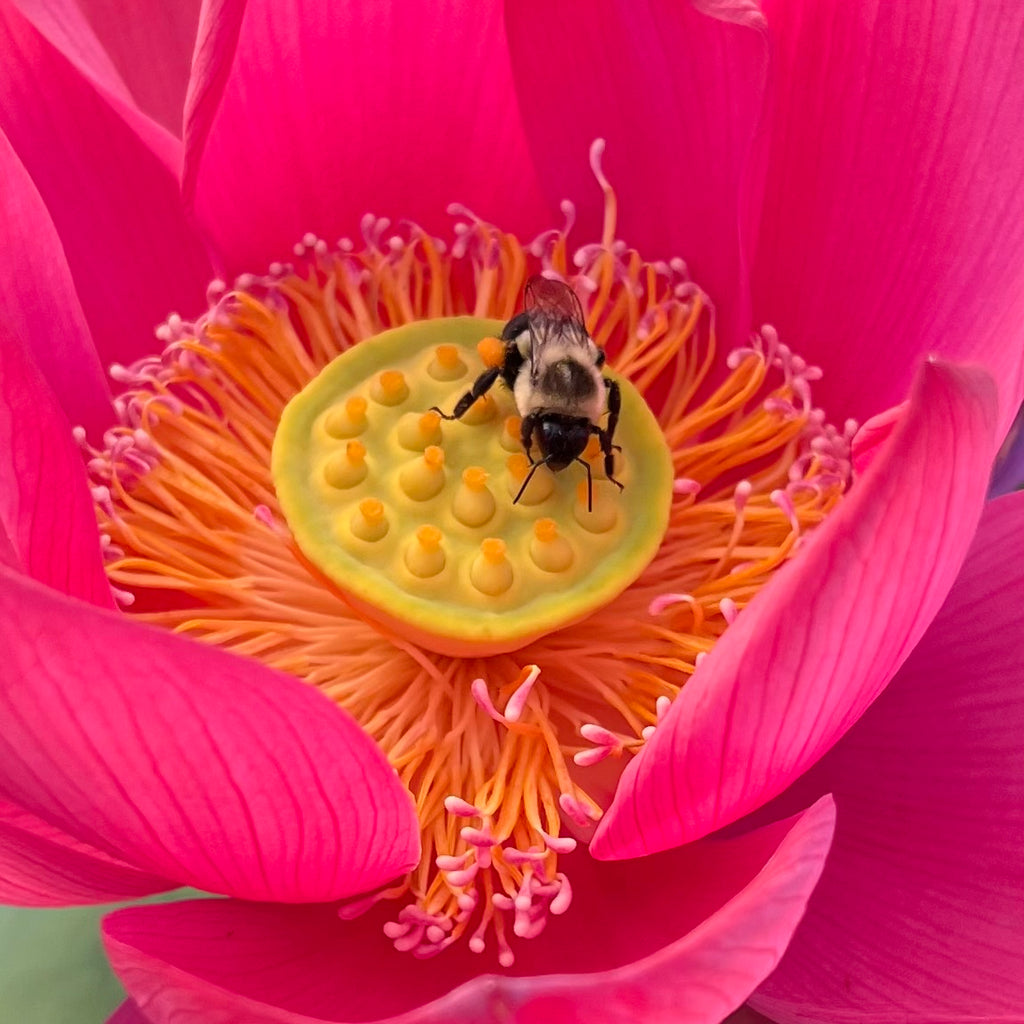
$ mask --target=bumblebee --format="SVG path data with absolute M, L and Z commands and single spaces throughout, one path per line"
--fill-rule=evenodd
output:
M 599 438 L 607 477 L 622 490 L 623 486 L 614 476 L 614 435 L 621 409 L 621 394 L 618 384 L 601 373 L 606 357 L 588 334 L 580 301 L 567 283 L 537 275 L 530 278 L 525 287 L 523 311 L 508 321 L 500 336 L 505 348 L 503 362 L 484 371 L 456 404 L 450 416 L 434 408 L 446 420 L 459 420 L 500 378 L 511 391 L 522 421 L 521 442 L 532 466 L 513 502 L 518 502 L 538 467 L 545 465 L 556 472 L 578 461 L 588 473 L 588 509 L 592 507 L 592 476 L 589 464 L 581 457 L 592 434 Z M 607 411 L 607 428 L 599 425 Z

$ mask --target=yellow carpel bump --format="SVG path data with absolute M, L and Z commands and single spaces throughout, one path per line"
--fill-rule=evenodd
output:
M 511 587 L 513 580 L 513 570 L 508 560 L 506 544 L 502 539 L 492 537 L 484 540 L 480 546 L 480 551 L 472 563 L 470 571 L 470 579 L 474 587 L 483 594 L 496 597 L 502 594 Z
M 466 413 L 461 417 L 460 422 L 471 426 L 478 426 L 489 422 L 497 415 L 497 407 L 493 398 L 488 394 L 477 399 Z
M 360 483 L 367 476 L 366 447 L 358 440 L 350 440 L 343 451 L 335 453 L 326 462 L 324 468 L 324 478 L 331 487 L 342 489 L 348 489 Z
M 441 546 L 443 534 L 436 526 L 427 524 L 418 527 L 406 548 L 404 557 L 405 565 L 412 574 L 420 578 L 429 578 L 435 576 L 444 569 L 446 560 L 445 552 Z
M 440 444 L 442 439 L 441 426 L 441 416 L 432 410 L 422 413 L 407 413 L 400 420 L 397 429 L 397 439 L 400 446 L 410 451 L 423 452 L 427 446 Z
M 436 445 L 431 445 L 425 449 L 422 456 L 405 464 L 399 474 L 399 483 L 406 496 L 415 501 L 425 501 L 437 495 L 444 486 L 446 477 L 444 468 L 445 458 L 444 451 Z
M 428 366 L 427 371 L 432 378 L 439 381 L 449 381 L 458 380 L 466 374 L 467 367 L 455 345 L 443 344 L 435 349 L 434 356 Z
M 327 433 L 332 437 L 339 440 L 354 437 L 363 432 L 367 425 L 367 400 L 361 396 L 356 395 L 348 398 L 343 405 L 332 408 L 327 414 L 324 420 L 324 427 Z
M 476 347 L 482 361 L 486 367 L 491 368 L 502 366 L 505 358 L 506 343 L 495 337 L 485 337 L 479 341 Z
M 396 406 L 405 401 L 409 394 L 409 389 L 404 374 L 397 370 L 388 370 L 381 373 L 374 382 L 371 388 L 371 397 L 378 403 L 384 406 Z
M 592 507 L 588 509 L 589 490 L 587 480 L 579 481 L 576 494 L 577 499 L 573 507 L 574 518 L 588 532 L 596 534 L 606 533 L 614 527 L 618 519 L 618 504 L 613 493 L 614 484 L 593 482 Z
M 506 418 L 504 422 L 504 426 L 500 438 L 500 444 L 506 451 L 513 452 L 522 452 L 521 436 L 522 420 L 520 416 L 514 415 Z
M 572 547 L 566 539 L 559 534 L 558 527 L 554 519 L 546 517 L 535 521 L 529 550 L 531 558 L 538 568 L 550 573 L 565 572 L 572 564 L 574 556 Z
M 361 540 L 372 542 L 380 540 L 387 534 L 389 527 L 383 504 L 380 500 L 373 498 L 368 498 L 360 501 L 350 521 L 350 529 L 353 535 Z
M 542 503 L 549 498 L 554 490 L 555 484 L 554 476 L 547 466 L 539 466 L 533 472 L 529 482 L 519 499 L 519 504 L 530 506 Z M 506 464 L 508 471 L 508 492 L 514 500 L 533 468 L 526 454 L 521 451 L 509 457 Z
M 470 466 L 465 469 L 462 475 L 462 481 L 453 501 L 452 511 L 455 517 L 464 525 L 470 527 L 479 527 L 491 520 L 495 514 L 496 505 L 494 496 L 487 485 L 488 473 L 481 466 Z

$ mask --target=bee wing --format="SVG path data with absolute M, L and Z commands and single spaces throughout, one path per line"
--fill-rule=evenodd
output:
M 540 373 L 544 348 L 553 343 L 565 346 L 579 347 L 589 351 L 590 342 L 580 301 L 574 291 L 566 282 L 545 277 L 541 275 L 535 275 L 525 284 L 524 309 L 529 318 L 531 341 L 531 377 L 535 383 Z

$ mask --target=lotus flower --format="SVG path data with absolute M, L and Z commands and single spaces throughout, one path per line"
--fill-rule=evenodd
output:
M 1024 1016 L 1021 891 L 1024 572 L 1014 554 L 1024 521 L 1020 494 L 984 503 L 993 460 L 1024 396 L 1024 147 L 1020 144 L 1022 12 L 1014 4 L 815 4 L 778 0 L 543 8 L 524 3 L 460 13 L 404 2 L 368 13 L 356 5 L 207 2 L 195 24 L 153 3 L 114 15 L 101 3 L 1 3 L 4 259 L 0 332 L 0 601 L 4 726 L 0 740 L 0 893 L 8 903 L 45 906 L 127 899 L 184 885 L 229 897 L 119 910 L 104 923 L 108 954 L 130 997 L 116 1021 L 719 1021 L 746 1001 L 778 1022 L 1015 1020 Z M 670 568 L 698 558 L 671 531 L 650 571 L 608 607 L 508 661 L 474 668 L 369 631 L 284 550 L 284 529 L 260 472 L 227 445 L 259 438 L 286 398 L 276 376 L 316 348 L 286 340 L 301 307 L 306 343 L 333 310 L 345 343 L 404 319 L 425 259 L 449 259 L 437 310 L 513 313 L 527 260 L 573 279 L 619 365 L 659 410 L 678 470 L 710 436 L 736 461 L 678 480 L 672 515 L 718 525 L 719 598 L 708 604 L 673 589 Z M 545 723 L 539 696 L 551 674 L 589 671 L 594 694 L 612 688 L 620 661 L 646 696 L 614 690 L 637 734 L 584 721 L 579 771 L 627 762 L 620 778 L 559 775 L 564 819 L 513 820 L 534 847 L 500 846 L 501 816 L 407 774 L 396 742 L 356 697 L 443 667 L 467 715 L 503 743 Z M 266 643 L 267 617 L 242 627 L 240 588 L 218 568 L 225 537 L 244 535 L 287 572 L 290 608 L 321 615 L 347 645 L 327 686 L 291 646 Z M 687 396 L 721 428 L 704 434 L 686 422 L 684 344 L 707 344 L 713 327 L 722 356 Z M 502 779 L 524 808 L 532 790 L 558 796 L 560 743 Z M 404 876 L 452 897 L 449 918 L 373 900 Z M 413 220 L 394 243 L 372 217 L 363 252 L 319 242 L 356 232 L 368 207 Z M 260 388 L 210 375 L 234 354 L 265 352 Z M 517 243 L 554 224 L 562 197 L 575 198 L 579 263 L 569 264 L 562 230 Z M 583 156 L 596 136 L 607 139 L 603 217 Z M 470 207 L 447 257 L 435 243 L 452 198 Z M 478 877 L 520 880 L 524 905 L 499 890 L 469 894 Z M 744 447 L 755 436 L 784 474 L 781 487 Z M 394 706 L 428 721 L 415 686 L 402 685 Z M 757 401 L 722 412 L 740 372 Z M 484 907 L 491 929 L 449 942 Z M 357 322 L 362 288 L 385 298 Z M 474 772 L 456 757 L 442 767 L 458 782 Z M 755 519 L 771 528 L 736 554 Z M 116 424 L 104 367 L 115 363 Z M 230 518 L 258 490 L 268 502 Z M 227 430 L 196 449 L 204 428 Z

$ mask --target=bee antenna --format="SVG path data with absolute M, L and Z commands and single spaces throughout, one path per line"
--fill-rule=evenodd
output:
M 574 460 L 583 465 L 587 473 L 588 495 L 588 513 L 592 511 L 592 474 L 590 464 L 585 460 L 579 457 Z
M 542 460 L 532 463 L 530 470 L 514 499 L 513 504 L 517 504 L 525 491 L 537 469 L 549 462 L 550 455 Z

